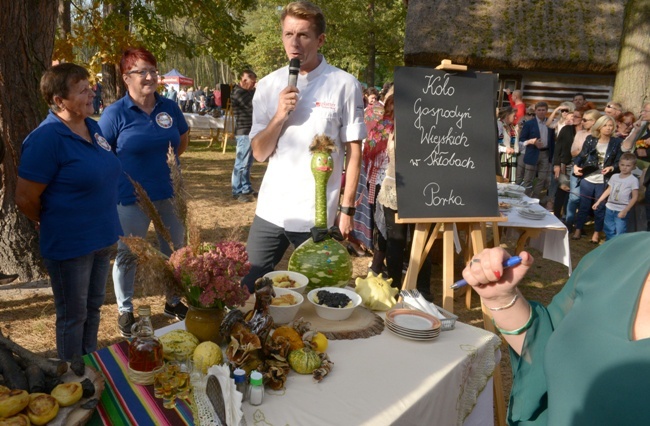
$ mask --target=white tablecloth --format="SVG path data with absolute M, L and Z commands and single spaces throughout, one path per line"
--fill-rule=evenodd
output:
M 545 230 L 536 238 L 530 238 L 529 246 L 539 250 L 544 258 L 561 263 L 568 267 L 569 276 L 572 271 L 568 231 L 565 225 L 551 212 L 547 212 L 542 220 L 534 220 L 525 218 L 517 213 L 517 207 L 512 207 L 508 212 L 501 212 L 506 215 L 509 221 L 504 222 L 498 222 L 498 227 L 509 228 L 513 228 L 507 231 L 507 236 L 512 232 L 522 232 L 521 230 L 527 228 Z M 537 204 L 538 200 L 527 197 L 523 199 L 535 204 L 542 211 L 542 207 Z
M 332 371 L 321 383 L 315 383 L 310 375 L 289 374 L 284 391 L 267 390 L 263 404 L 257 407 L 244 402 L 244 413 L 248 424 L 299 425 L 429 425 L 461 425 L 468 426 L 493 424 L 493 406 L 492 375 L 494 367 L 500 356 L 498 347 L 500 340 L 493 333 L 457 322 L 455 330 L 442 332 L 439 338 L 428 342 L 412 341 L 396 336 L 386 329 L 382 334 L 365 339 L 331 341 L 327 351 L 334 364 Z M 156 331 L 158 336 L 172 329 L 183 327 L 183 321 Z
M 216 118 L 211 115 L 206 114 L 202 116 L 198 114 L 194 113 L 184 113 L 185 120 L 190 128 L 199 129 L 224 129 L 224 118 L 222 117 Z

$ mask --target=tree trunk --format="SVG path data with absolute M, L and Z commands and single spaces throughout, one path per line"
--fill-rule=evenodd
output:
M 58 0 L 53 0 L 4 1 L 0 18 L 0 81 L 3 88 L 0 92 L 0 134 L 5 142 L 7 151 L 1 167 L 0 186 L 0 271 L 7 273 L 18 273 L 21 280 L 32 280 L 43 275 L 38 244 L 38 235 L 33 225 L 23 214 L 18 211 L 14 201 L 21 144 L 25 137 L 38 126 L 47 113 L 47 108 L 40 95 L 39 84 L 41 75 L 51 64 L 57 18 Z
M 59 16 L 58 23 L 58 27 L 59 37 L 66 40 L 71 33 L 71 4 L 70 0 L 59 0 L 58 12 Z
M 113 103 L 125 95 L 126 89 L 120 73 L 119 63 L 102 63 L 102 83 L 103 87 L 102 98 L 105 107 Z M 105 18 L 112 14 L 120 14 L 124 16 L 125 28 L 128 32 L 129 27 L 130 9 L 130 0 L 116 0 L 118 1 L 104 2 L 102 11 Z M 120 54 L 116 57 L 122 56 L 120 52 L 114 52 Z
M 626 4 L 623 32 L 621 39 L 621 46 L 613 96 L 614 100 L 620 102 L 637 115 L 644 102 L 650 101 L 650 18 L 650 0 L 629 0 Z

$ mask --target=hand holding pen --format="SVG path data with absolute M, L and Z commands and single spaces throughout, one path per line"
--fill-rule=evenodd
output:
M 504 269 L 511 268 L 522 263 L 522 258 L 518 256 L 513 256 L 504 261 L 502 265 Z M 461 279 L 449 287 L 452 289 L 457 289 L 462 287 L 468 285 L 468 283 L 465 279 Z M 471 259 L 470 264 L 473 262 L 481 262 L 477 259 Z

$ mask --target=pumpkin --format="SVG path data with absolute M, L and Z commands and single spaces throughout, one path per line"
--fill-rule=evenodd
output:
M 357 277 L 355 281 L 356 286 L 354 291 L 362 297 L 363 305 L 372 310 L 385 311 L 393 307 L 396 303 L 395 297 L 398 291 L 398 289 L 391 286 L 393 279 L 383 279 L 382 274 L 376 275 L 370 270 L 366 278 Z
M 276 329 L 273 333 L 273 339 L 280 337 L 285 337 L 289 341 L 290 345 L 290 350 L 292 351 L 305 347 L 304 343 L 300 335 L 294 328 L 287 326 L 281 326 Z
M 320 356 L 314 351 L 307 347 L 306 347 L 289 352 L 288 360 L 290 367 L 299 374 L 311 374 L 315 370 L 320 367 L 322 362 Z
M 192 355 L 199 344 L 199 339 L 189 332 L 185 330 L 173 330 L 163 335 L 159 339 L 163 346 L 163 355 L 165 360 L 174 361 L 184 361 L 188 356 Z
M 323 240 L 314 241 L 313 237 L 303 243 L 293 252 L 288 264 L 288 270 L 301 273 L 309 278 L 309 283 L 305 291 L 310 291 L 316 288 L 325 287 L 342 287 L 348 284 L 353 272 L 352 261 L 346 248 L 328 234 Z M 334 141 L 325 135 L 316 135 L 310 147 L 312 152 L 311 167 L 315 182 L 315 229 L 327 230 L 327 182 L 332 173 L 333 167 L 333 161 L 331 153 L 335 148 Z

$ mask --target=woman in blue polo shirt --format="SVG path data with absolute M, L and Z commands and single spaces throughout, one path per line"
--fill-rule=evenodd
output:
M 106 282 L 110 267 L 110 251 L 121 232 L 116 206 L 117 198 L 117 180 L 121 172 L 121 166 L 108 143 L 102 136 L 100 128 L 92 118 L 94 94 L 89 85 L 89 73 L 83 68 L 70 62 L 51 67 L 43 76 L 40 85 L 43 96 L 51 108 L 48 117 L 23 141 L 15 201 L 22 212 L 30 219 L 40 224 L 40 251 L 50 276 L 56 311 L 56 340 L 58 355 L 62 360 L 69 360 L 76 354 L 88 354 L 96 349 L 101 307 L 104 300 Z
M 138 206 L 134 189 L 129 177 L 140 184 L 153 202 L 165 226 L 169 229 L 174 249 L 183 248 L 185 232 L 183 225 L 177 216 L 171 201 L 174 194 L 167 159 L 168 148 L 171 144 L 178 157 L 186 150 L 189 139 L 188 126 L 176 102 L 159 96 L 156 91 L 158 84 L 157 60 L 150 52 L 142 48 L 125 50 L 120 63 L 122 77 L 129 91 L 123 98 L 106 108 L 99 122 L 104 135 L 121 161 L 124 172 L 119 180 L 119 193 L 118 212 L 124 235 L 145 237 L 151 220 Z M 128 248 L 119 240 L 117 257 L 113 269 L 113 279 L 119 313 L 118 326 L 123 337 L 131 337 L 131 327 L 134 322 L 133 303 L 135 268 L 127 267 L 122 259 Z M 184 319 L 188 308 L 176 298 L 167 301 L 164 312 L 168 316 Z M 161 251 L 169 256 L 172 250 L 162 237 L 158 235 Z

